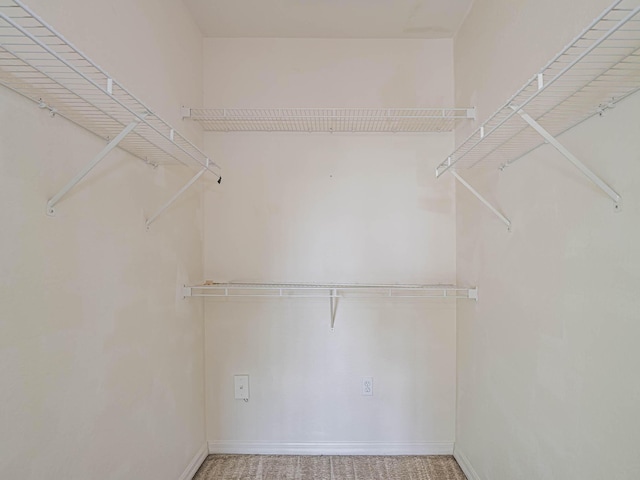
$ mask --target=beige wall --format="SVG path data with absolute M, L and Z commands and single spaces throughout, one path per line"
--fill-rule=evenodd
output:
M 467 177 L 514 221 L 511 233 L 465 190 L 457 189 L 457 282 L 480 285 L 480 300 L 477 304 L 459 303 L 457 344 L 458 388 L 456 454 L 482 480 L 545 479 L 634 479 L 640 476 L 637 448 L 640 443 L 640 421 L 636 411 L 640 400 L 636 366 L 640 360 L 635 340 L 640 332 L 637 320 L 640 302 L 636 293 L 640 287 L 638 244 L 640 240 L 639 147 L 637 112 L 640 100 L 636 94 L 601 118 L 597 117 L 561 136 L 562 142 L 622 195 L 625 210 L 615 215 L 611 200 L 595 188 L 552 148 L 545 145 L 503 172 L 464 172 Z M 478 104 L 481 120 L 500 106 L 507 98 L 608 5 L 608 1 L 571 2 L 478 0 L 455 41 L 457 102 Z
M 301 451 L 325 452 L 352 448 L 375 449 L 373 442 L 397 448 L 429 450 L 453 443 L 455 391 L 455 306 L 452 302 L 344 301 L 338 307 L 335 332 L 330 332 L 328 301 L 278 300 L 206 302 L 207 382 L 207 433 L 214 449 Z M 215 157 L 225 158 L 225 181 L 219 190 L 207 192 L 205 203 L 205 278 L 220 281 L 260 281 L 418 283 L 453 282 L 455 274 L 455 227 L 452 182 L 433 179 L 433 169 L 452 147 L 452 134 L 423 135 L 205 134 L 206 148 Z M 452 76 L 451 41 L 206 40 L 205 45 L 205 98 L 207 107 L 350 106 L 374 107 L 452 105 Z M 252 398 L 247 404 L 233 399 L 233 374 L 250 373 Z M 360 396 L 361 376 L 374 376 L 374 397 Z
M 624 211 L 614 216 L 611 203 L 550 148 L 543 147 L 504 172 L 467 174 L 515 222 L 511 234 L 463 189 L 454 196 L 450 176 L 435 181 L 432 170 L 453 147 L 452 135 L 359 135 L 207 134 L 203 144 L 214 160 L 223 159 L 225 180 L 221 188 L 206 188 L 204 218 L 198 188 L 188 193 L 147 232 L 142 220 L 191 175 L 179 168 L 151 169 L 117 150 L 59 206 L 55 219 L 44 216 L 45 203 L 104 143 L 62 119 L 53 119 L 19 96 L 0 89 L 0 384 L 0 478 L 178 478 L 208 438 L 214 449 L 390 450 L 436 451 L 456 441 L 457 455 L 483 480 L 547 478 L 630 479 L 640 476 L 636 378 L 638 322 L 638 183 L 637 96 L 564 135 L 562 141 L 624 196 Z M 32 1 L 31 6 L 103 67 L 198 144 L 204 140 L 195 123 L 180 121 L 179 105 L 218 107 L 354 107 L 477 106 L 482 121 L 608 4 L 608 0 L 580 2 L 477 0 L 455 41 L 429 41 L 210 39 L 203 41 L 179 1 Z M 177 286 L 204 278 L 224 281 L 455 282 L 480 286 L 481 302 L 346 300 L 339 303 L 335 332 L 329 332 L 329 305 L 323 300 L 184 301 Z M 251 402 L 233 401 L 233 373 L 251 374 Z M 374 397 L 360 396 L 361 376 L 374 376 Z M 458 143 L 478 124 L 459 128 Z
M 451 80 L 453 64 L 451 40 L 363 40 L 251 38 L 247 39 L 206 38 L 204 42 L 204 105 L 229 108 L 328 107 L 450 107 L 453 100 L 453 84 Z
M 52 119 L 36 105 L 3 88 L 0 95 L 0 322 L 0 477 L 28 479 L 177 479 L 204 444 L 203 330 L 201 302 L 183 301 L 177 285 L 202 275 L 202 223 L 201 196 L 194 189 L 146 231 L 143 218 L 167 199 L 191 174 L 183 168 L 151 168 L 117 149 L 58 205 L 55 219 L 45 216 L 45 204 L 105 143 L 61 118 Z M 201 38 L 178 2 L 127 1 L 105 2 L 32 0 L 28 4 L 99 64 L 179 128 L 179 105 L 201 102 Z M 200 143 L 202 135 L 191 129 L 192 139 Z

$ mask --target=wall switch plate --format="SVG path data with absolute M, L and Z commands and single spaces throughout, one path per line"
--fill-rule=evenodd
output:
M 249 400 L 249 375 L 234 375 L 234 398 L 242 400 Z
M 367 396 L 372 396 L 373 394 L 373 378 L 371 377 L 362 377 L 362 395 Z

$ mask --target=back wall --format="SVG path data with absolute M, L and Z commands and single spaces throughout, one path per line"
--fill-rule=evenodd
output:
M 455 302 L 436 300 L 340 300 L 334 333 L 329 330 L 330 309 L 328 300 L 279 299 L 209 300 L 205 300 L 206 348 L 207 433 L 212 451 L 261 452 L 450 453 L 454 438 L 455 384 Z M 451 180 L 435 181 L 432 168 L 452 149 L 453 134 L 393 135 L 250 133 L 207 133 L 204 141 L 212 158 L 224 159 L 225 179 L 221 188 L 208 191 L 205 198 L 205 279 L 220 281 L 391 283 L 455 283 L 455 207 Z M 415 40 L 205 39 L 205 107 L 211 107 L 447 107 L 453 105 L 452 42 Z M 250 374 L 250 402 L 233 400 L 233 374 Z M 374 377 L 374 396 L 360 394 L 362 376 Z

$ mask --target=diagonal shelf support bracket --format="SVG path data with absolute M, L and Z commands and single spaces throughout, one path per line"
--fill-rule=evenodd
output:
M 610 197 L 614 202 L 614 208 L 616 212 L 621 211 L 622 203 L 622 197 L 615 191 L 598 176 L 567 149 L 549 132 L 536 121 L 532 117 L 516 106 L 510 107 L 517 112 L 521 118 L 526 122 L 550 144 L 555 148 L 575 166 L 583 174 Z
M 449 172 L 466 188 L 479 200 L 496 216 L 506 225 L 509 231 L 511 230 L 511 221 L 498 210 L 489 202 L 476 190 L 453 169 Z
M 112 140 L 108 144 L 72 179 L 53 197 L 47 202 L 47 213 L 50 217 L 55 215 L 55 205 L 71 190 L 103 159 L 130 133 L 136 128 L 146 115 L 144 115 L 139 118 L 137 118 L 128 125 Z
M 176 200 L 198 180 L 204 173 L 208 171 L 210 162 L 208 158 L 204 167 L 192 178 L 173 196 L 164 204 L 160 208 L 159 210 L 146 221 L 146 227 L 149 228 L 152 223 L 173 204 Z
M 335 319 L 337 311 L 338 300 L 337 291 L 336 289 L 332 289 L 330 292 L 330 296 L 331 318 L 331 322 L 330 327 L 331 331 L 334 331 Z

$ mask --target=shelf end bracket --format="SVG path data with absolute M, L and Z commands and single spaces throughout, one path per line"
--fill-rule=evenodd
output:
M 472 287 L 474 288 L 469 288 L 468 293 L 468 298 L 471 299 L 475 300 L 477 303 L 478 299 L 478 287 Z
M 468 190 L 490 210 L 496 216 L 506 225 L 509 231 L 511 230 L 511 221 L 505 216 L 489 202 L 476 190 L 465 180 L 453 169 L 450 171 L 453 176 Z
M 73 178 L 54 196 L 47 202 L 47 214 L 51 216 L 55 215 L 55 205 L 72 189 L 103 159 L 130 133 L 137 127 L 144 117 L 143 115 L 141 118 L 137 118 L 129 124 L 112 140 Z
M 622 197 L 575 156 L 550 133 L 529 115 L 514 105 L 512 109 L 516 110 L 522 119 L 528 124 L 550 144 L 555 148 L 566 158 L 584 175 L 614 201 L 614 211 L 619 212 L 622 208 Z

